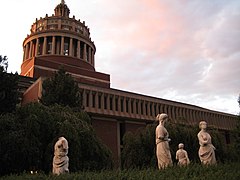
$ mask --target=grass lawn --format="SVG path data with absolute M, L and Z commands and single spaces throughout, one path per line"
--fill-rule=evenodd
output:
M 41 179 L 54 179 L 71 180 L 75 179 L 90 180 L 136 180 L 153 180 L 157 179 L 178 180 L 189 180 L 187 179 L 198 180 L 200 179 L 205 180 L 215 180 L 213 179 L 220 180 L 240 180 L 240 163 L 228 163 L 226 164 L 219 164 L 215 166 L 204 167 L 199 164 L 192 164 L 187 167 L 178 167 L 176 166 L 159 171 L 160 170 L 150 168 L 141 170 L 134 169 L 128 170 L 106 170 L 98 172 L 92 172 L 88 171 L 84 172 L 73 173 L 57 176 L 42 174 L 36 174 L 32 175 L 26 173 L 18 175 L 12 175 L 0 177 L 0 179 L 13 180 L 17 180 L 22 179 L 20 180 Z

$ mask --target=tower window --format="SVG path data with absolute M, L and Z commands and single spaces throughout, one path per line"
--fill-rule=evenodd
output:
M 64 43 L 64 55 L 69 55 L 69 50 L 68 43 Z
M 51 54 L 52 50 L 52 42 L 48 42 L 47 49 L 47 53 L 50 54 Z

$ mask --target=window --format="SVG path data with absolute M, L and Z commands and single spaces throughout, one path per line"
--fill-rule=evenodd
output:
M 51 54 L 52 50 L 52 42 L 48 42 L 47 49 L 47 53 L 50 54 Z
M 64 45 L 64 55 L 68 55 L 69 53 L 68 43 L 65 42 Z

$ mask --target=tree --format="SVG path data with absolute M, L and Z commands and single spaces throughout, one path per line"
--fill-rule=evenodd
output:
M 149 124 L 145 128 L 139 129 L 136 134 L 129 132 L 124 135 L 123 141 L 122 162 L 122 168 L 145 168 L 150 166 L 155 168 L 157 167 L 156 154 L 155 133 L 155 129 L 158 124 Z M 175 159 L 175 154 L 178 149 L 178 144 L 183 143 L 188 153 L 189 158 L 191 162 L 196 162 L 200 163 L 198 155 L 199 145 L 197 135 L 199 131 L 198 126 L 192 126 L 180 124 L 175 124 L 171 123 L 166 125 L 166 127 L 169 133 L 169 137 L 171 138 L 170 144 L 169 142 L 173 162 L 177 163 Z M 216 148 L 216 154 L 218 162 L 223 162 L 231 160 L 235 161 L 238 159 L 233 159 L 232 154 L 236 152 L 231 149 L 230 150 L 223 141 L 224 138 L 218 130 L 214 129 L 208 129 L 212 138 L 213 143 Z
M 7 72 L 8 65 L 8 61 L 6 60 L 8 60 L 7 56 L 3 56 L 3 58 L 1 54 L 0 56 L 0 63 L 1 71 Z
M 111 168 L 112 166 L 112 155 L 109 149 L 104 145 L 101 142 L 96 135 L 93 128 L 90 123 L 90 117 L 83 111 L 76 112 L 69 107 L 64 107 L 57 105 L 48 107 L 43 105 L 40 103 L 30 103 L 17 109 L 16 113 L 7 114 L 0 116 L 0 156 L 1 158 L 0 175 L 12 173 L 20 173 L 24 171 L 37 170 L 47 172 L 45 173 L 51 172 L 54 149 L 54 145 L 58 138 L 58 137 L 63 136 L 68 140 L 69 147 L 69 151 L 68 155 L 69 159 L 69 166 L 70 172 L 74 172 L 82 170 L 97 170 Z
M 2 113 L 11 112 L 15 110 L 16 109 L 16 105 L 19 101 L 18 82 L 18 76 L 19 75 L 10 73 L 10 74 L 6 72 L 8 65 L 7 58 L 5 55 L 4 57 L 0 56 L 0 114 Z
M 46 79 L 43 83 L 43 92 L 41 100 L 41 102 L 45 105 L 50 106 L 48 105 L 58 104 L 63 106 L 76 107 L 81 107 L 82 103 L 82 98 L 79 90 L 78 83 L 74 81 L 74 80 L 70 74 L 66 73 L 64 69 L 62 67 L 60 70 L 56 72 L 52 78 L 50 78 Z
M 155 131 L 156 125 L 152 124 L 150 124 L 145 127 L 147 128 L 140 128 L 136 133 L 128 132 L 124 135 L 123 140 L 123 150 L 121 154 L 121 162 L 122 168 L 142 168 L 155 167 L 156 162 L 155 149 Z
M 239 113 L 237 121 L 236 126 L 234 133 L 235 139 L 234 146 L 235 151 L 236 149 L 236 154 L 237 154 L 236 158 L 240 161 L 239 152 L 240 154 L 240 113 Z M 238 98 L 239 108 L 240 106 L 240 94 Z

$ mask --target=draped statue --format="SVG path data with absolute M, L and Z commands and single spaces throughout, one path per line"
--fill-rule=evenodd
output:
M 159 122 L 159 124 L 156 128 L 156 133 L 155 131 L 156 137 L 156 154 L 158 162 L 158 168 L 160 169 L 164 169 L 169 166 L 172 166 L 172 162 L 170 150 L 169 144 L 170 138 L 169 140 L 169 135 L 167 130 L 164 126 L 168 119 L 168 115 L 163 113 L 162 114 L 158 114 L 156 118 Z
M 67 173 L 69 172 L 68 166 L 69 164 L 69 159 L 67 155 L 68 153 L 68 142 L 64 137 L 60 137 L 56 143 L 55 142 L 54 150 L 53 167 L 52 172 L 57 175 Z
M 199 149 L 199 157 L 202 164 L 207 165 L 211 165 L 216 164 L 215 152 L 215 148 L 212 143 L 210 134 L 206 132 L 207 124 L 205 121 L 201 121 L 199 124 L 199 127 L 201 130 L 198 134 L 197 136 L 199 141 L 200 148 Z

